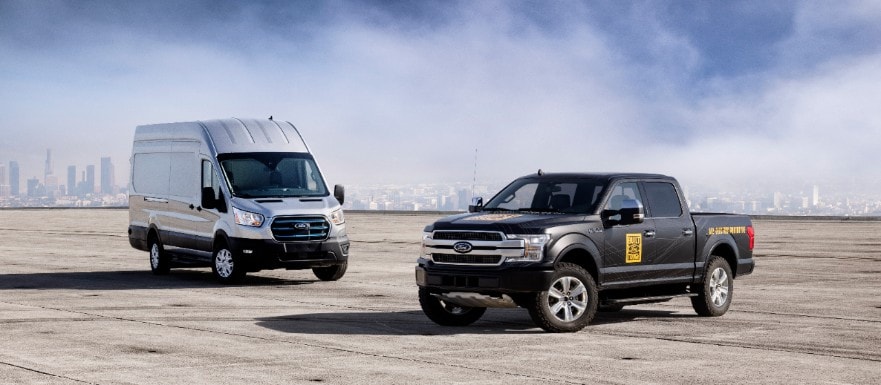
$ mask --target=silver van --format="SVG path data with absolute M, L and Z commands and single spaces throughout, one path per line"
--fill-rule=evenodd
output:
M 337 184 L 331 196 L 318 166 L 302 136 L 291 123 L 269 119 L 232 119 L 225 119 L 137 126 L 134 134 L 129 192 L 129 241 L 134 248 L 149 252 L 151 270 L 156 274 L 167 274 L 171 267 L 211 266 L 215 277 L 222 283 L 238 282 L 248 272 L 277 268 L 311 269 L 320 280 L 337 280 L 346 273 L 349 245 L 343 212 L 344 189 Z

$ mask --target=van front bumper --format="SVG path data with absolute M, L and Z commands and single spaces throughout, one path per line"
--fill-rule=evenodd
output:
M 281 268 L 290 269 L 307 269 L 317 267 L 325 267 L 343 264 L 347 261 L 349 252 L 349 241 L 347 235 L 322 241 L 281 243 L 274 240 L 235 238 L 230 238 L 230 246 L 235 254 L 242 257 L 250 266 L 252 270 Z

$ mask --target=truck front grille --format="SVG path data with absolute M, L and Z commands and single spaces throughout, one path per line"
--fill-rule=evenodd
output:
M 502 234 L 497 232 L 464 231 L 434 231 L 432 238 L 436 240 L 452 240 L 475 241 L 502 241 L 503 239 Z
M 438 263 L 461 264 L 484 265 L 496 265 L 501 264 L 502 256 L 498 255 L 475 255 L 453 254 L 445 254 L 435 253 L 431 255 L 433 260 Z
M 330 226 L 325 217 L 279 217 L 274 220 L 271 226 L 271 230 L 275 239 L 280 242 L 325 240 L 328 237 Z

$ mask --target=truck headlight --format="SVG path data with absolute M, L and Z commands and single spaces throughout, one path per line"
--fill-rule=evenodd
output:
M 513 235 L 507 235 L 507 239 L 524 240 L 524 254 L 520 257 L 508 257 L 505 262 L 534 262 L 541 261 L 544 256 L 544 247 L 550 239 L 549 234 L 517 234 Z
M 236 223 L 240 225 L 255 227 L 260 227 L 264 220 L 264 216 L 260 214 L 250 212 L 238 209 L 233 207 L 234 218 Z
M 427 240 L 431 240 L 432 238 L 432 232 L 423 232 L 422 242 L 421 247 L 421 253 L 422 257 L 428 260 L 432 260 L 432 256 L 430 252 L 428 252 L 425 242 Z
M 345 223 L 344 215 L 342 209 L 337 209 L 330 214 L 330 218 L 331 222 L 335 225 L 340 225 L 344 223 Z

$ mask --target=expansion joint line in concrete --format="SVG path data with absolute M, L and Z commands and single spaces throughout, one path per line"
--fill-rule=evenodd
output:
M 79 383 L 95 385 L 100 385 L 100 384 L 88 382 L 65 376 L 46 372 L 27 367 L 6 362 L 0 361 L 0 365 L 4 365 L 23 370 L 30 372 L 52 377 L 73 381 Z
M 550 383 L 582 384 L 583 383 L 564 379 L 555 379 L 538 376 L 507 372 L 493 369 L 473 367 L 462 365 L 381 354 L 365 352 L 356 350 L 302 342 L 297 342 L 280 339 L 275 339 L 244 334 L 219 331 L 192 327 L 180 326 L 120 317 L 110 316 L 73 310 L 31 305 L 21 305 L 50 310 L 120 321 L 138 323 L 146 325 L 172 328 L 190 331 L 203 332 L 218 335 L 224 335 L 268 342 L 280 343 L 333 351 L 351 354 L 431 365 L 436 365 L 479 372 L 486 372 L 500 375 L 518 377 Z

